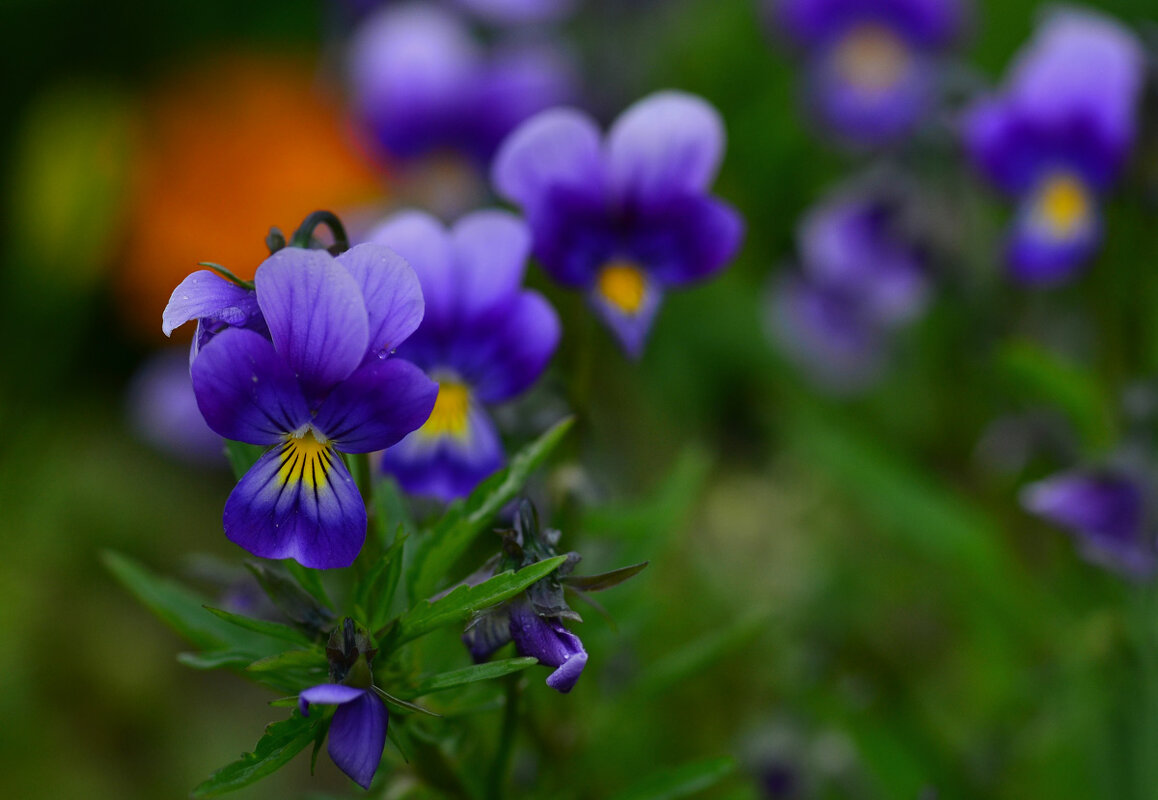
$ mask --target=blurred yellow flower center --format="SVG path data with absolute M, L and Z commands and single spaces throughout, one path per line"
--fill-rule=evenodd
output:
M 1072 235 L 1088 220 L 1090 209 L 1089 197 L 1083 182 L 1071 173 L 1062 172 L 1051 175 L 1041 186 L 1036 201 L 1037 216 L 1045 225 L 1053 236 L 1063 239 Z
M 598 274 L 596 287 L 599 295 L 613 307 L 627 314 L 636 314 L 642 306 L 646 293 L 646 278 L 643 272 L 632 262 L 617 260 L 606 263 Z
M 423 433 L 431 437 L 450 436 L 462 437 L 467 432 L 470 401 L 469 389 L 465 384 L 452 380 L 439 381 L 439 390 L 432 413 L 421 429 Z
M 293 484 L 304 482 L 306 486 L 312 489 L 326 482 L 326 476 L 332 463 L 332 449 L 328 441 L 318 439 L 312 429 L 307 429 L 302 433 L 292 434 L 286 437 L 280 449 L 280 464 L 278 474 L 279 482 L 283 485 Z
M 888 27 L 875 23 L 867 23 L 852 28 L 836 46 L 833 55 L 835 70 L 850 85 L 867 92 L 882 92 L 896 85 L 910 67 L 909 51 L 900 37 Z

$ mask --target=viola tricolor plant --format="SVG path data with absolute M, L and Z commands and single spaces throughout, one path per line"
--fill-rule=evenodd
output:
M 890 143 L 910 133 L 931 112 L 937 98 L 938 77 L 944 53 L 962 33 L 966 15 L 965 0 L 775 0 L 771 7 L 775 25 L 803 55 L 807 62 L 806 96 L 818 120 L 841 140 L 854 145 L 875 146 Z
M 465 216 L 449 229 L 427 213 L 412 211 L 398 213 L 367 235 L 371 242 L 387 245 L 405 257 L 417 273 L 425 299 L 425 318 L 416 331 L 400 347 L 397 354 L 419 366 L 439 385 L 438 397 L 427 423 L 382 454 L 381 465 L 407 492 L 448 501 L 466 495 L 505 462 L 499 434 L 485 407 L 511 400 L 527 390 L 541 375 L 557 346 L 562 329 L 556 312 L 539 293 L 521 288 L 530 248 L 530 234 L 522 221 L 507 212 L 481 211 Z
M 968 154 L 983 176 L 1019 204 L 1007 238 L 1005 257 L 1011 277 L 1026 285 L 1049 285 L 1071 280 L 1096 252 L 1103 234 L 1100 207 L 1129 157 L 1137 134 L 1137 116 L 1145 72 L 1145 59 L 1139 42 L 1129 30 L 1107 17 L 1087 11 L 1065 10 L 1051 15 L 1013 65 L 1003 89 L 976 102 L 963 119 L 963 136 Z
M 533 234 L 533 254 L 552 278 L 565 286 L 584 292 L 596 313 L 612 331 L 628 355 L 639 358 L 665 292 L 714 276 L 733 258 L 742 240 L 743 224 L 735 209 L 708 193 L 724 153 L 725 133 L 719 114 L 701 98 L 669 90 L 649 96 L 626 110 L 613 124 L 604 140 L 594 120 L 575 109 L 553 109 L 530 119 L 509 136 L 496 157 L 491 178 L 498 192 L 521 207 Z

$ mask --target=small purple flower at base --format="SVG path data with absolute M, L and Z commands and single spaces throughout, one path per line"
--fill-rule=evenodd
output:
M 803 52 L 808 63 L 807 97 L 821 123 L 848 144 L 879 147 L 907 134 L 928 115 L 935 99 L 939 59 L 965 26 L 966 8 L 962 0 L 779 0 L 771 5 L 774 23 Z
M 505 402 L 524 392 L 539 378 L 554 352 L 562 332 L 556 312 L 539 293 L 521 288 L 530 246 L 530 235 L 521 220 L 506 212 L 480 211 L 465 216 L 449 229 L 430 215 L 420 212 L 400 212 L 370 233 L 369 239 L 397 250 L 415 269 L 426 299 L 426 317 L 413 335 L 398 350 L 398 355 L 413 362 L 438 383 L 438 396 L 427 423 L 382 454 L 381 466 L 409 492 L 448 501 L 466 495 L 505 462 L 502 444 L 486 406 Z
M 543 664 L 557 669 L 545 680 L 548 686 L 562 693 L 570 692 L 581 674 L 587 662 L 587 654 L 579 637 L 566 629 L 558 618 L 542 618 L 525 602 L 518 602 L 510 610 L 509 624 L 510 634 L 519 655 L 537 658 Z
M 337 706 L 330 724 L 327 751 L 335 764 L 348 776 L 364 789 L 369 789 L 383 753 L 388 729 L 388 711 L 384 703 L 372 690 L 337 684 L 321 684 L 305 690 L 299 696 L 299 708 L 303 716 L 308 716 L 310 704 Z
M 367 524 L 365 505 L 339 454 L 375 452 L 393 444 L 425 422 L 434 404 L 438 387 L 411 363 L 386 356 L 419 325 L 424 307 L 417 278 L 400 256 L 381 246 L 361 245 L 335 258 L 324 251 L 288 247 L 273 254 L 257 269 L 254 294 L 269 332 L 269 339 L 249 329 L 226 328 L 205 344 L 192 363 L 191 372 L 198 405 L 209 427 L 226 438 L 270 448 L 241 479 L 226 502 L 223 519 L 226 537 L 255 555 L 267 558 L 293 558 L 303 565 L 322 569 L 349 566 L 362 548 Z
M 1125 473 L 1081 471 L 1060 474 L 1027 486 L 1021 496 L 1022 505 L 1030 512 L 1075 534 L 1082 552 L 1091 561 L 1135 578 L 1150 577 L 1158 564 L 1158 549 L 1154 533 L 1148 523 L 1143 484 Z
M 590 303 L 630 357 L 639 357 L 664 293 L 715 275 L 734 257 L 742 238 L 743 224 L 736 210 L 707 193 L 724 151 L 724 128 L 718 113 L 700 97 L 667 90 L 647 97 L 627 109 L 614 123 L 604 139 L 592 118 L 574 109 L 552 109 L 525 122 L 506 139 L 495 158 L 491 178 L 498 193 L 521 206 L 533 234 L 533 252 L 548 274 L 562 285 L 584 292 Z
M 1051 285 L 1072 279 L 1096 252 L 1101 238 L 1100 205 L 1128 158 L 1138 132 L 1136 119 L 1145 73 L 1143 49 L 1130 31 L 1109 18 L 1089 11 L 1064 10 L 1052 15 L 1017 59 L 1001 92 L 976 101 L 963 118 L 962 133 L 966 149 L 976 168 L 1001 191 L 1019 201 L 1019 209 L 1007 237 L 1006 262 L 1013 278 L 1027 285 Z

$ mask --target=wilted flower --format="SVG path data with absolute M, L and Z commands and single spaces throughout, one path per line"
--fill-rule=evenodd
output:
M 964 0 L 777 0 L 772 8 L 775 23 L 807 57 L 808 98 L 821 122 L 843 140 L 864 145 L 879 145 L 909 133 L 927 114 L 935 99 L 938 59 L 962 30 L 965 14 Z
M 250 552 L 266 558 L 293 558 L 307 566 L 321 568 L 347 567 L 357 556 L 365 537 L 367 519 L 364 503 L 339 453 L 367 453 L 388 447 L 425 422 L 433 406 L 438 387 L 411 363 L 386 356 L 415 330 L 422 318 L 423 303 L 417 278 L 402 258 L 383 246 L 366 244 L 334 258 L 324 251 L 289 247 L 272 254 L 257 270 L 253 295 L 270 338 L 248 328 L 226 327 L 202 346 L 190 370 L 198 405 L 210 428 L 226 438 L 269 447 L 267 451 L 242 478 L 226 502 L 223 521 L 227 537 Z M 181 284 L 165 313 L 166 329 L 192 316 L 188 308 L 216 308 L 225 295 L 241 297 L 206 278 L 204 282 Z
M 498 192 L 522 207 L 533 232 L 533 252 L 547 272 L 561 284 L 585 292 L 595 310 L 631 357 L 639 356 L 665 291 L 709 277 L 727 264 L 739 248 L 743 225 L 736 210 L 707 193 L 724 151 L 724 129 L 718 113 L 701 98 L 671 90 L 652 95 L 631 106 L 616 120 L 604 141 L 593 119 L 574 109 L 553 109 L 528 120 L 506 139 L 495 160 L 491 177 Z
M 309 716 L 309 705 L 337 705 L 329 728 L 327 750 L 334 763 L 347 775 L 365 789 L 369 788 L 382 757 L 388 728 L 388 711 L 386 705 L 373 689 L 372 661 L 377 652 L 364 632 L 358 630 L 351 619 L 346 618 L 342 626 L 332 633 L 327 648 L 332 682 L 311 687 L 299 694 L 299 709 L 303 716 Z
M 504 463 L 502 444 L 485 406 L 504 402 L 524 392 L 543 372 L 560 339 L 560 324 L 554 309 L 539 293 L 521 288 L 530 246 L 530 236 L 521 220 L 503 211 L 479 211 L 462 218 L 449 230 L 429 214 L 413 211 L 396 214 L 369 234 L 370 241 L 389 246 L 410 261 L 421 283 L 427 309 L 421 325 L 397 352 L 420 367 L 438 383 L 440 393 L 427 423 L 383 454 L 382 465 L 409 492 L 449 500 L 465 495 Z
M 356 31 L 351 46 L 348 67 L 355 115 L 390 160 L 403 161 L 423 156 L 452 153 L 485 165 L 505 135 L 523 120 L 538 111 L 568 100 L 573 94 L 573 79 L 566 61 L 557 50 L 544 44 L 500 46 L 488 52 L 474 40 L 464 22 L 447 10 L 429 5 L 410 3 L 386 7 L 369 16 Z
M 1112 186 L 1129 155 L 1137 133 L 1136 116 L 1145 70 L 1143 51 L 1133 34 L 1115 21 L 1093 12 L 1068 10 L 1051 16 L 1017 59 L 1001 92 L 977 101 L 964 118 L 963 135 L 969 154 L 978 168 L 997 188 L 1018 201 L 1019 207 L 1008 238 L 1006 257 L 1011 273 L 1020 282 L 1045 285 L 1066 280 L 1096 251 L 1101 236 L 1100 201 Z
M 808 213 L 797 234 L 802 273 L 782 278 L 772 290 L 771 329 L 777 341 L 817 379 L 831 389 L 848 391 L 862 388 L 879 374 L 893 332 L 923 311 L 928 298 L 928 278 L 919 247 L 903 225 L 904 193 L 870 187 L 842 193 Z
M 1056 475 L 1026 487 L 1021 496 L 1022 505 L 1031 512 L 1075 534 L 1081 551 L 1089 560 L 1133 577 L 1141 578 L 1150 576 L 1158 563 L 1155 534 L 1151 526 L 1146 500 L 1148 489 L 1144 480 L 1127 470 L 1108 469 L 1104 470 L 1076 470 Z

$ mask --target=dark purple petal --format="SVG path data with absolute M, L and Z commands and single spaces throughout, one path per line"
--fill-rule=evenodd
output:
M 461 323 L 492 316 L 494 312 L 504 310 L 514 299 L 520 288 L 530 250 L 530 234 L 525 224 L 517 216 L 501 211 L 480 211 L 465 216 L 456 223 L 450 233 L 454 261 L 455 317 Z
M 587 661 L 587 654 L 580 639 L 565 628 L 557 618 L 544 619 L 538 616 L 526 602 L 519 602 L 512 605 L 510 617 L 510 631 L 519 655 L 537 658 L 541 663 L 557 669 L 547 678 L 547 685 L 562 693 L 568 693 L 573 687 L 583 670 Z
M 813 48 L 824 44 L 851 26 L 859 24 L 875 24 L 893 29 L 916 45 L 926 48 L 944 47 L 962 31 L 967 14 L 963 0 L 824 0 L 776 0 L 774 7 L 774 20 L 799 46 Z
M 560 187 L 602 200 L 605 182 L 600 131 L 592 119 L 582 112 L 567 108 L 557 108 L 540 113 L 520 125 L 503 143 L 495 157 L 492 168 L 492 181 L 498 193 L 522 207 L 529 215 L 548 202 L 547 192 Z
M 271 255 L 257 270 L 255 281 L 259 304 L 268 325 L 275 348 L 293 371 L 308 394 L 312 396 L 321 395 L 354 371 L 367 353 L 369 341 L 368 316 L 360 287 L 351 274 L 325 251 L 288 247 Z
M 368 317 L 369 349 L 366 358 L 381 356 L 392 351 L 417 329 L 423 318 L 424 304 L 421 286 L 414 271 L 402 256 L 384 246 L 377 244 L 359 244 L 337 257 L 337 261 L 350 272 L 361 289 Z
M 322 404 L 313 420 L 313 425 L 327 437 L 341 452 L 364 453 L 385 449 L 420 427 L 429 417 L 438 393 L 438 385 L 412 364 L 400 358 L 391 358 L 383 361 L 375 360 L 364 365 L 336 387 Z
M 473 400 L 469 400 L 466 412 L 457 419 L 455 409 L 443 411 L 437 406 L 426 425 L 383 453 L 381 464 L 383 470 L 394 476 L 405 491 L 411 494 L 433 497 L 447 502 L 468 495 L 479 483 L 504 465 L 504 453 L 497 432 L 488 416 Z
M 534 237 L 533 252 L 545 271 L 558 283 L 571 288 L 583 288 L 590 285 L 602 264 L 623 249 L 621 227 L 609 212 L 605 198 L 598 194 L 593 194 L 588 187 L 573 187 L 558 184 L 546 190 L 543 202 L 527 213 Z
M 588 295 L 589 303 L 597 315 L 609 328 L 629 358 L 638 359 L 641 355 L 654 319 L 659 309 L 663 295 L 662 288 L 641 269 L 634 265 L 621 265 L 613 263 L 605 267 Z M 629 297 L 625 297 L 622 291 L 607 291 L 607 272 L 615 269 L 626 269 L 635 272 L 640 286 L 628 289 Z
M 498 649 L 511 641 L 509 617 L 505 605 L 483 611 L 469 623 L 461 638 L 470 652 L 473 660 L 477 663 L 483 663 Z
M 348 776 L 364 789 L 368 789 L 380 763 L 386 739 L 388 722 L 388 712 L 384 702 L 371 691 L 362 691 L 360 697 L 339 706 L 334 713 L 329 730 L 328 753 L 335 764 Z
M 225 438 L 268 446 L 309 420 L 308 406 L 295 377 L 270 342 L 254 332 L 241 329 L 227 329 L 216 336 L 201 350 L 191 367 L 192 382 L 198 406 L 210 428 Z
M 1155 551 L 1153 539 L 1145 524 L 1145 503 L 1142 486 L 1134 479 L 1123 474 L 1075 471 L 1057 475 L 1026 487 L 1021 497 L 1022 505 L 1031 512 L 1077 535 L 1089 557 L 1134 575 L 1151 572 L 1155 565 Z
M 420 211 L 404 211 L 394 215 L 372 230 L 367 238 L 371 242 L 387 246 L 405 259 L 419 278 L 425 305 L 424 329 L 442 329 L 453 320 L 457 289 L 452 245 L 448 234 L 440 221 L 428 213 Z
M 725 137 L 723 123 L 717 111 L 700 97 L 681 92 L 665 91 L 653 94 L 633 104 L 612 125 L 607 137 L 607 160 L 610 188 L 614 197 L 633 205 L 649 207 L 665 203 L 674 196 L 703 193 L 714 178 L 722 157 Z
M 628 240 L 626 248 L 632 259 L 640 264 L 657 284 L 665 288 L 685 285 L 710 277 L 728 264 L 739 249 L 744 229 L 742 218 L 732 207 L 712 197 L 688 195 L 676 198 L 654 214 L 638 221 Z
M 365 694 L 367 690 L 339 684 L 320 684 L 302 691 L 299 696 L 299 709 L 303 716 L 308 716 L 309 704 L 336 705 L 347 703 Z
M 1037 286 L 1057 285 L 1073 278 L 1095 253 L 1101 238 L 1101 220 L 1096 198 L 1089 187 L 1081 184 L 1080 180 L 1071 176 L 1061 175 L 1047 178 L 1042 187 L 1032 192 L 1022 203 L 1011 227 L 1006 246 L 1007 265 L 1012 277 L 1020 283 Z
M 309 432 L 300 438 L 290 438 L 263 455 L 236 486 L 226 502 L 223 523 L 227 538 L 256 556 L 273 559 L 292 558 L 305 566 L 326 569 L 349 566 L 358 554 L 365 539 L 367 520 L 364 502 L 340 457 L 331 447 L 321 443 Z
M 469 380 L 479 401 L 486 404 L 498 403 L 519 395 L 538 379 L 555 351 L 561 336 L 561 323 L 553 307 L 537 291 L 520 292 L 502 317 L 486 330 L 478 330 L 456 350 L 455 364 Z
M 241 326 L 259 311 L 254 293 L 208 270 L 199 270 L 186 277 L 173 292 L 162 316 L 162 330 L 167 337 L 179 326 L 194 319 L 209 318 L 234 326 Z

